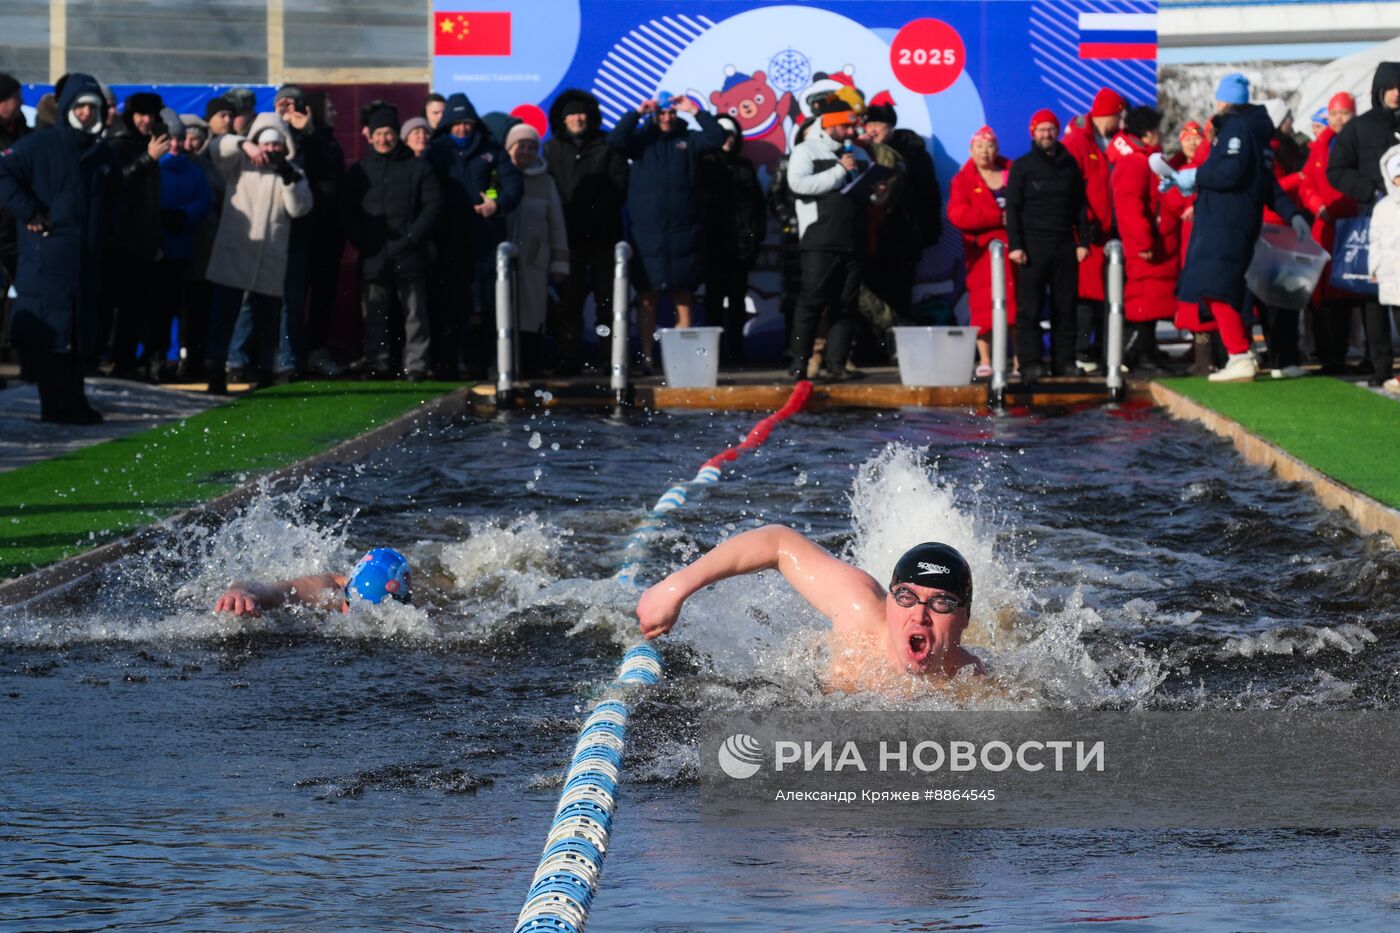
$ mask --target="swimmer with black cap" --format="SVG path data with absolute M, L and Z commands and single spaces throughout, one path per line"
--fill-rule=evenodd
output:
M 645 591 L 636 606 L 642 633 L 649 640 L 673 629 L 685 599 L 705 586 L 735 576 L 776 568 L 797 593 L 831 621 L 831 668 L 827 683 L 833 689 L 847 691 L 882 689 L 891 674 L 936 678 L 950 678 L 961 672 L 986 673 L 979 659 L 960 644 L 969 622 L 973 591 L 971 568 L 959 552 L 947 544 L 931 542 L 912 547 L 895 564 L 888 590 L 871 575 L 839 559 L 797 531 L 781 526 L 767 526 L 732 537 L 695 561 Z
M 301 605 L 328 611 L 348 612 L 352 602 L 379 604 L 389 599 L 408 604 L 412 603 L 412 575 L 407 559 L 393 548 L 375 548 L 366 553 L 348 575 L 329 573 L 276 581 L 236 583 L 219 597 L 214 607 L 215 612 L 226 612 L 239 616 L 259 616 L 265 611 L 285 605 Z

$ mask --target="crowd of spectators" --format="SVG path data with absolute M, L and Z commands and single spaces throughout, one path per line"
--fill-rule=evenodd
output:
M 357 114 L 366 154 L 347 167 L 329 96 L 282 86 L 270 111 L 256 113 L 251 92 L 239 88 L 209 100 L 202 113 L 175 114 L 154 92 L 132 93 L 118 106 L 110 90 L 88 74 L 65 75 L 28 126 L 16 81 L 0 74 L 0 267 L 19 295 L 6 323 L 25 379 L 37 382 L 46 421 L 96 423 L 82 387 L 85 373 L 164 382 L 205 381 L 213 394 L 245 379 L 261 386 L 348 369 L 371 378 L 483 378 L 494 354 L 495 252 L 503 241 L 518 247 L 518 328 L 527 373 L 579 374 L 611 356 L 605 326 L 596 357 L 585 353 L 584 309 L 591 295 L 600 325 L 611 320 L 613 246 L 626 235 L 632 243 L 640 372 L 653 370 L 658 303 L 673 308 L 677 327 L 693 326 L 699 290 L 706 322 L 723 327 L 722 362 L 741 366 L 751 273 L 774 220 L 788 376 L 835 382 L 862 376 L 854 360 L 888 360 L 890 327 L 917 320 L 913 299 L 919 257 L 940 239 L 944 219 L 961 234 L 971 323 L 979 332 L 977 376 L 989 376 L 993 241 L 1004 242 L 1007 308 L 1020 378 L 1098 373 L 1104 365 L 1106 244 L 1121 239 L 1125 257 L 1126 367 L 1148 375 L 1176 365 L 1156 343 L 1159 321 L 1211 338 L 1215 380 L 1250 380 L 1260 371 L 1250 328 L 1257 320 L 1267 341 L 1263 365 L 1276 379 L 1303 375 L 1298 310 L 1259 304 L 1244 279 L 1263 223 L 1283 224 L 1331 249 L 1338 219 L 1373 212 L 1371 262 L 1375 295 L 1341 290 L 1324 275 L 1308 308 L 1308 330 L 1323 373 L 1343 373 L 1354 316 L 1365 324 L 1364 368 L 1372 383 L 1394 389 L 1389 306 L 1400 300 L 1400 232 L 1394 200 L 1400 177 L 1400 63 L 1376 70 L 1370 110 L 1360 116 L 1345 92 L 1314 116 L 1313 137 L 1297 134 L 1282 101 L 1250 102 L 1246 80 L 1232 74 L 1218 87 L 1213 116 L 1176 128 L 1168 159 L 1161 113 L 1104 87 L 1083 115 L 1035 112 L 1013 159 L 989 126 L 973 135 L 944 207 L 926 140 L 902 128 L 888 94 L 868 100 L 850 83 L 811 100 L 789 152 L 763 177 L 743 153 L 743 133 L 732 113 L 712 113 L 691 96 L 660 93 L 604 128 L 597 99 L 580 89 L 561 92 L 549 107 L 547 133 L 506 114 L 479 114 L 466 94 L 429 94 L 421 112 L 405 114 L 378 100 Z M 327 339 L 345 245 L 356 257 L 364 340 L 361 359 L 335 359 Z

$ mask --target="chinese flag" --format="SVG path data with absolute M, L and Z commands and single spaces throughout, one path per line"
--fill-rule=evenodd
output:
M 511 14 L 507 12 L 436 12 L 434 22 L 434 55 L 447 55 L 511 55 Z

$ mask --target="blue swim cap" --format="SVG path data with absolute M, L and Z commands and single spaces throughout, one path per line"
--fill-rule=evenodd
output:
M 357 564 L 351 574 L 346 587 L 346 601 L 360 600 L 379 605 L 387 596 L 401 602 L 411 604 L 411 570 L 406 558 L 399 552 L 391 548 L 375 548 L 366 553 Z
M 659 90 L 656 95 L 657 110 L 661 110 L 674 109 L 677 98 L 669 92 L 665 90 Z

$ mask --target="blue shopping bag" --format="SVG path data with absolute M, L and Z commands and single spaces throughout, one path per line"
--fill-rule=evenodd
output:
M 1335 226 L 1336 237 L 1332 255 L 1330 282 L 1333 287 L 1361 295 L 1378 296 L 1378 284 L 1369 279 L 1369 215 L 1337 219 Z

